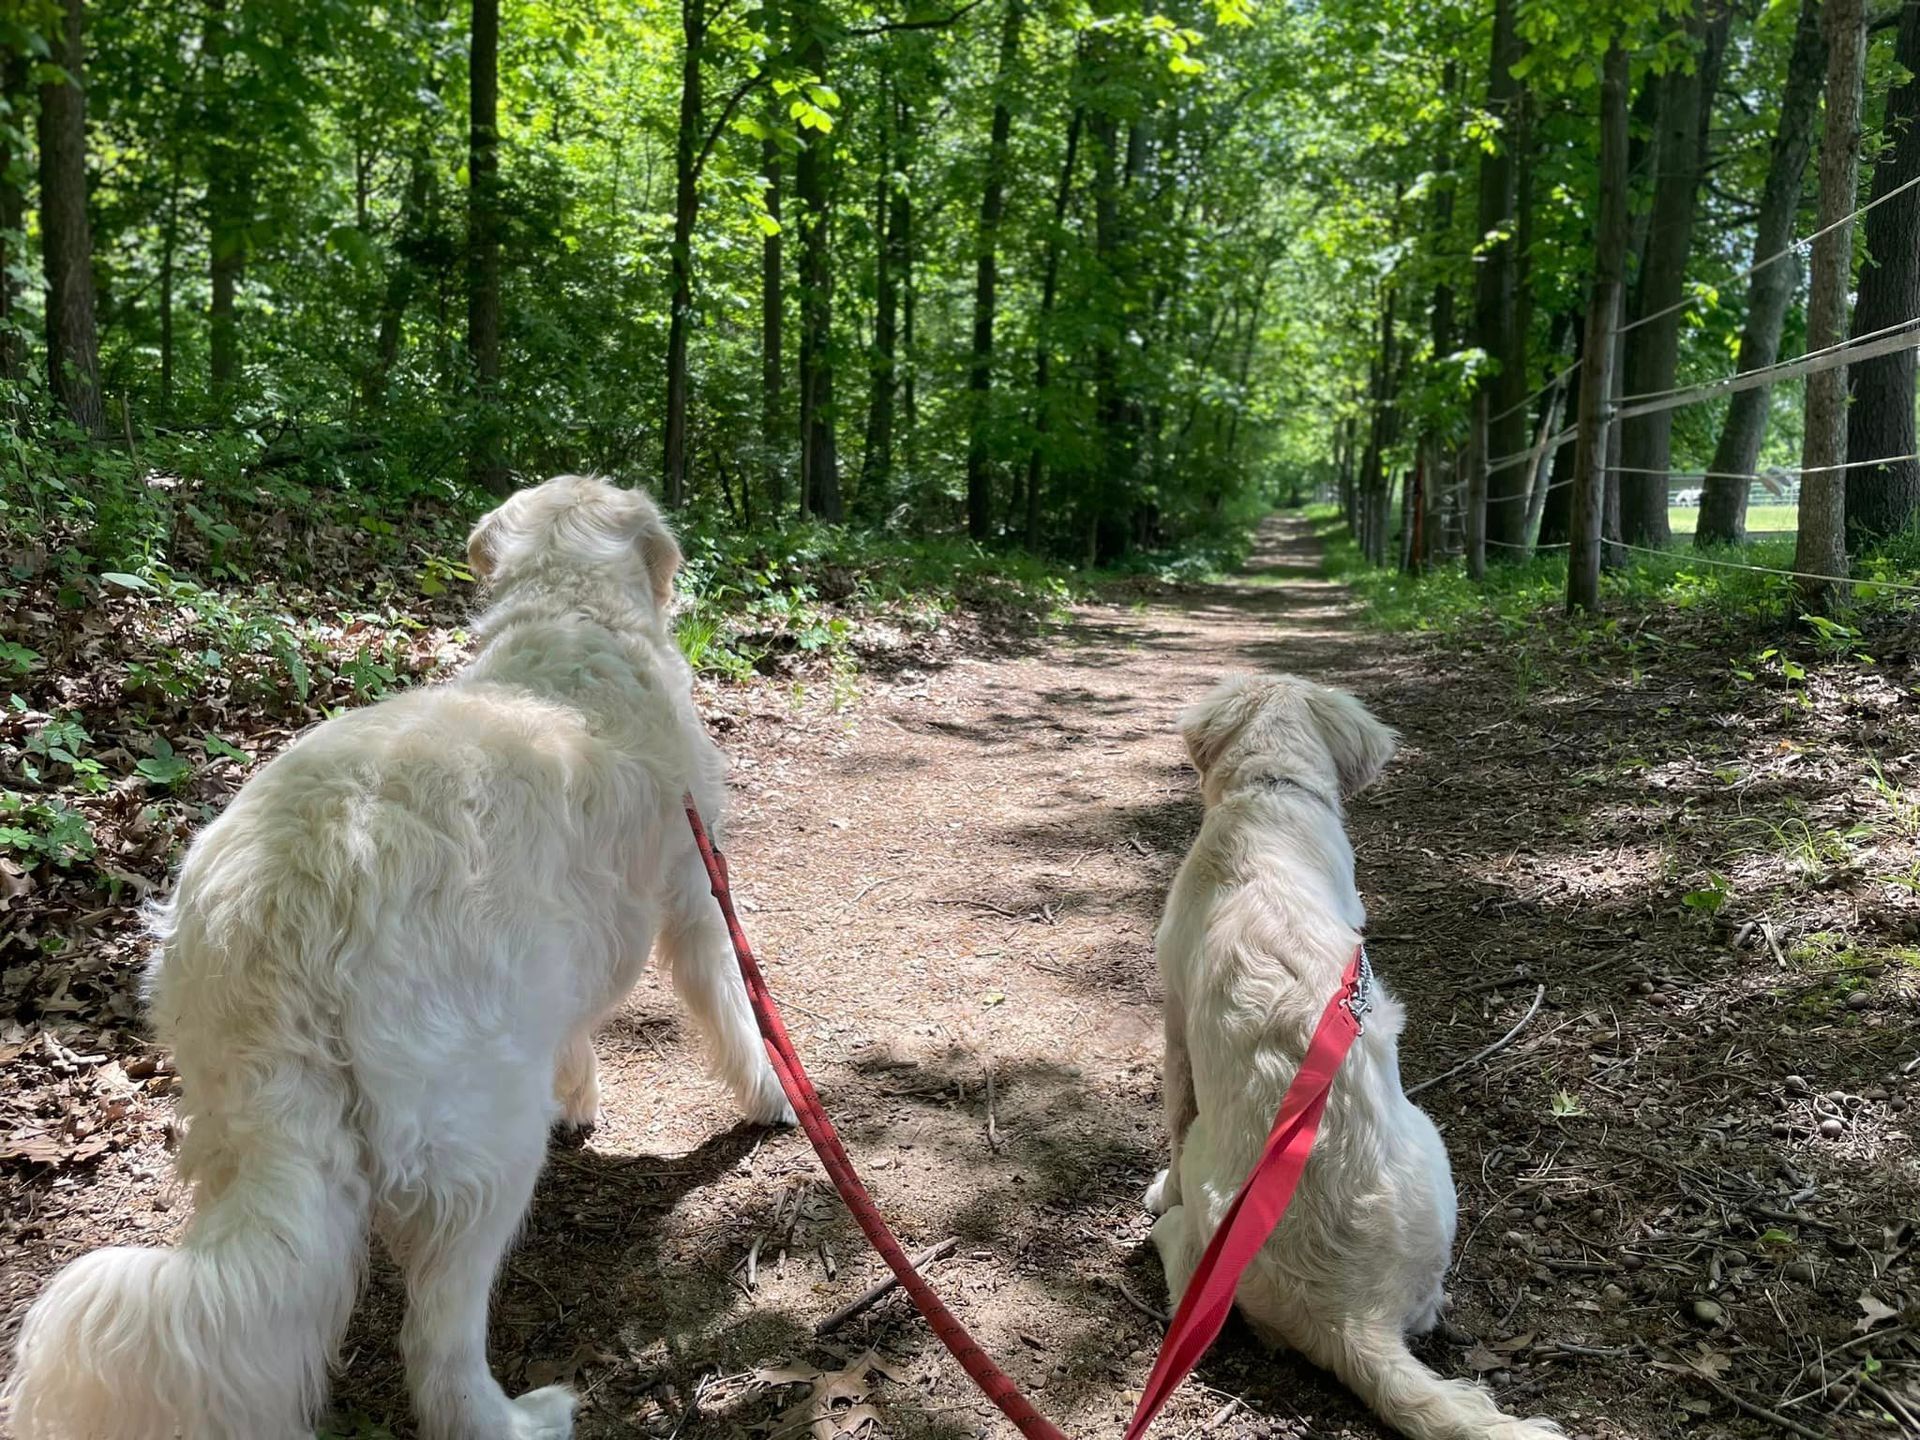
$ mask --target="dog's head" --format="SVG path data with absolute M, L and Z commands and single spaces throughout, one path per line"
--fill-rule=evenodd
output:
M 599 477 L 563 475 L 519 491 L 480 519 L 468 536 L 468 564 L 476 580 L 500 588 L 519 576 L 548 571 L 586 572 L 611 579 L 637 596 L 646 596 L 661 613 L 671 600 L 673 580 L 682 558 L 678 544 L 654 502 L 644 491 L 619 487 Z
M 1243 767 L 1260 764 L 1272 773 L 1316 777 L 1344 797 L 1358 793 L 1377 778 L 1395 752 L 1398 737 L 1350 694 L 1290 675 L 1237 675 L 1226 680 L 1181 716 L 1181 734 L 1210 804 L 1216 801 Z

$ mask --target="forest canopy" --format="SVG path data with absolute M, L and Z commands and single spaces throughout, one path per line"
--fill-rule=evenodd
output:
M 1275 500 L 1338 491 L 1368 553 L 1417 565 L 1465 539 L 1472 566 L 1567 542 L 1575 445 L 1540 443 L 1572 420 L 1598 232 L 1604 59 L 1618 46 L 1630 112 L 1618 395 L 1660 391 L 1798 354 L 1808 323 L 1800 238 L 1811 230 L 1828 42 L 1819 2 L 1267 4 L 1222 0 L 1157 9 L 1043 0 L 594 4 L 8 0 L 0 152 L 0 379 L 12 417 L 5 523 L 77 518 L 103 559 L 164 549 L 145 513 L 154 475 L 255 505 L 261 476 L 377 509 L 428 495 L 466 503 L 558 469 L 604 470 L 742 530 L 803 516 L 913 534 L 949 532 L 1094 563 L 1233 531 Z M 1608 538 L 1664 547 L 1673 488 L 1696 474 L 1702 543 L 1740 541 L 1754 484 L 1799 459 L 1801 387 L 1787 383 L 1617 424 L 1605 465 Z M 1856 228 L 1854 333 L 1877 332 L 1920 308 L 1920 167 L 1917 7 L 1849 9 L 1866 45 L 1858 197 L 1883 199 Z M 1853 366 L 1846 523 L 1856 548 L 1905 529 L 1918 496 L 1911 348 Z

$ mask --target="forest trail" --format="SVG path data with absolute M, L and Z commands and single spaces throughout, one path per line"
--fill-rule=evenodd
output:
M 1070 1435 L 1114 1437 L 1149 1371 L 1165 1295 L 1139 1199 L 1161 1157 L 1159 993 L 1151 942 L 1167 885 L 1198 825 L 1199 801 L 1174 728 L 1179 710 L 1231 669 L 1287 669 L 1355 690 L 1404 738 L 1385 780 L 1349 808 L 1375 964 L 1411 1013 L 1401 1057 L 1409 1082 L 1448 1071 L 1509 1029 L 1544 984 L 1546 1004 L 1512 1047 L 1420 1097 L 1447 1136 L 1462 1201 L 1452 1338 L 1423 1342 L 1435 1369 L 1487 1378 L 1510 1410 L 1553 1415 L 1575 1436 L 1765 1435 L 1686 1366 L 1773 1401 L 1821 1384 L 1811 1366 L 1850 1343 L 1869 1294 L 1897 1301 L 1920 1193 L 1906 1111 L 1915 1066 L 1892 976 L 1857 1003 L 1767 965 L 1764 951 L 1675 903 L 1676 879 L 1703 863 L 1691 845 L 1731 792 L 1717 767 L 1751 757 L 1740 816 L 1791 803 L 1805 768 L 1778 738 L 1792 711 L 1732 716 L 1688 652 L 1551 686 L 1497 645 L 1436 643 L 1363 631 L 1300 520 L 1270 519 L 1245 573 L 1224 583 L 1076 607 L 1031 638 L 924 668 L 869 672 L 845 709 L 766 686 L 706 692 L 710 720 L 734 761 L 730 854 L 744 920 L 807 1064 L 876 1198 L 911 1251 L 954 1237 L 930 1277 L 978 1338 Z M 890 1436 L 1012 1435 L 896 1293 L 823 1339 L 812 1329 L 882 1273 L 799 1135 L 737 1125 L 663 979 L 650 975 L 599 1041 L 605 1115 L 584 1145 L 555 1150 L 499 1289 L 490 1354 L 510 1391 L 568 1379 L 582 1391 L 582 1439 L 833 1434 L 873 1414 Z M 140 1138 L 100 1156 L 83 1180 L 35 1171 L 12 1191 L 7 1300 L 22 1303 L 54 1265 L 95 1244 L 170 1240 L 186 1208 L 167 1180 L 165 1102 L 133 1112 Z M 1265 1353 L 1235 1321 L 1158 1425 L 1165 1436 L 1383 1436 L 1339 1385 L 1291 1358 Z M 336 1384 L 337 1437 L 410 1437 L 397 1351 L 400 1280 L 378 1253 Z M 129 1073 L 154 1074 L 151 1045 L 120 1055 Z M 1851 1418 L 1798 1411 L 1844 1437 Z
M 980 1340 L 1070 1435 L 1116 1436 L 1156 1351 L 1164 1289 L 1139 1197 L 1161 1158 L 1159 998 L 1151 941 L 1167 886 L 1199 823 L 1198 796 L 1175 730 L 1179 710 L 1233 668 L 1286 669 L 1356 690 L 1405 740 L 1385 780 L 1349 809 L 1377 966 L 1411 1011 L 1402 1057 L 1410 1081 L 1444 1072 L 1505 1032 L 1546 981 L 1548 1004 L 1511 1050 L 1421 1098 L 1446 1133 L 1462 1198 L 1453 1320 L 1481 1343 L 1425 1342 L 1436 1369 L 1490 1379 L 1510 1410 L 1547 1413 L 1592 1438 L 1677 1434 L 1709 1412 L 1720 1434 L 1767 1432 L 1652 1361 L 1740 1362 L 1731 1378 L 1768 1389 L 1788 1382 L 1813 1330 L 1846 1337 L 1879 1219 L 1912 1209 L 1913 1168 L 1878 1165 L 1867 1133 L 1821 1193 L 1867 1190 L 1824 1231 L 1834 1246 L 1810 1285 L 1779 1287 L 1792 1251 L 1758 1251 L 1741 1204 L 1787 1205 L 1806 1180 L 1756 1093 L 1793 1068 L 1863 1089 L 1899 1035 L 1878 1030 L 1774 1065 L 1763 1050 L 1797 1045 L 1794 1026 L 1751 1012 L 1752 1050 L 1727 1044 L 1752 963 L 1690 914 L 1656 911 L 1645 836 L 1612 785 L 1583 772 L 1579 806 L 1557 807 L 1575 775 L 1645 722 L 1687 751 L 1662 695 L 1517 695 L 1491 661 L 1360 630 L 1346 591 L 1322 577 L 1305 522 L 1273 518 L 1240 578 L 1141 600 L 1082 606 L 1027 646 L 867 679 L 845 712 L 775 700 L 721 737 L 734 760 L 730 852 L 744 919 L 804 1057 L 879 1203 L 911 1250 L 957 1238 L 931 1278 Z M 884 1273 L 834 1197 L 802 1135 L 737 1128 L 662 980 L 651 976 L 599 1042 L 606 1116 L 585 1147 L 556 1153 L 502 1287 L 492 1350 L 511 1387 L 571 1377 L 584 1391 L 580 1435 L 798 1436 L 809 1420 L 871 1401 L 893 1436 L 1012 1435 L 896 1293 L 822 1341 L 812 1327 Z M 1236 1321 L 1159 1424 L 1166 1435 L 1384 1435 L 1339 1385 L 1292 1358 L 1265 1353 Z M 397 1278 L 380 1264 L 338 1399 L 378 1416 L 404 1416 L 396 1356 Z M 1691 1303 L 1711 1291 L 1726 1320 L 1703 1326 Z M 1642 799 L 1648 772 L 1631 768 L 1621 783 Z

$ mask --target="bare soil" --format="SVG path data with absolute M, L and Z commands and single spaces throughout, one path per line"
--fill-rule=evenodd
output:
M 1510 655 L 1361 632 L 1299 523 L 1277 521 L 1243 580 L 1081 607 L 1042 636 L 869 677 L 846 709 L 765 688 L 708 692 L 715 729 L 735 759 L 731 857 L 745 920 L 812 1072 L 870 1186 L 911 1250 L 953 1236 L 931 1278 L 982 1342 L 1069 1434 L 1116 1436 L 1150 1367 L 1166 1299 L 1139 1199 L 1160 1157 L 1158 984 L 1150 944 L 1165 888 L 1198 823 L 1198 799 L 1173 729 L 1179 709 L 1232 668 L 1283 668 L 1354 689 L 1406 737 L 1401 759 L 1351 811 L 1376 967 L 1412 1015 L 1401 1058 L 1409 1083 L 1448 1072 L 1542 1005 L 1509 1047 L 1423 1093 L 1451 1148 L 1462 1204 L 1451 1330 L 1422 1349 L 1444 1374 L 1480 1374 L 1507 1405 L 1593 1437 L 1913 1433 L 1920 1293 L 1910 1248 L 1920 1207 L 1915 970 L 1902 963 L 1809 965 L 1791 946 L 1804 933 L 1909 935 L 1915 909 L 1869 876 L 1808 897 L 1806 915 L 1705 915 L 1681 903 L 1717 807 L 1815 815 L 1857 804 L 1779 706 L 1732 706 L 1698 661 L 1517 685 Z M 601 1041 L 604 1122 L 581 1146 L 556 1149 L 498 1291 L 491 1353 L 509 1389 L 573 1380 L 583 1436 L 1012 1435 L 895 1293 L 823 1339 L 813 1327 L 881 1274 L 799 1135 L 737 1125 L 663 984 L 649 977 Z M 0 1117 L 15 1141 L 0 1169 L 0 1305 L 13 1319 L 52 1268 L 94 1244 L 165 1242 L 182 1220 L 168 1176 L 168 1071 L 130 1025 L 137 942 L 116 930 L 79 959 L 88 999 L 0 1035 Z M 1383 1432 L 1337 1384 L 1233 1325 L 1160 1422 L 1163 1436 L 1377 1436 Z M 396 1351 L 398 1276 L 378 1258 L 336 1384 L 337 1434 L 409 1436 Z M 1906 680 L 1847 697 L 1835 743 L 1912 759 L 1912 656 L 1880 657 Z M 38 1159 L 22 1147 L 64 1112 Z

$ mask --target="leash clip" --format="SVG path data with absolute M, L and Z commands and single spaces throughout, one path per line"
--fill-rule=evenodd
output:
M 1365 1017 L 1375 1008 L 1374 987 L 1374 976 L 1369 958 L 1362 944 L 1359 954 L 1359 967 L 1345 1002 L 1345 1007 L 1354 1019 L 1358 1033 L 1365 1034 Z

